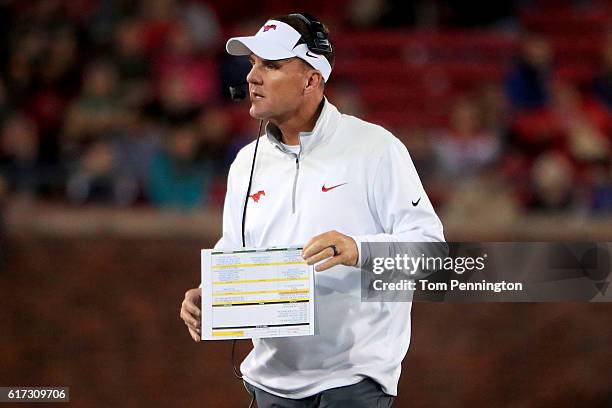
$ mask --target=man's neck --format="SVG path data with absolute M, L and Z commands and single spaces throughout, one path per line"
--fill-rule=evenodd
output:
M 306 106 L 298 112 L 285 121 L 278 121 L 270 120 L 280 129 L 282 136 L 282 143 L 289 145 L 299 145 L 299 133 L 312 131 L 321 113 L 324 104 L 323 99 L 319 101 Z

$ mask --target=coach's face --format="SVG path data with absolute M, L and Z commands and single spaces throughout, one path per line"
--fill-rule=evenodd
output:
M 308 66 L 297 57 L 280 60 L 265 60 L 252 53 L 249 57 L 252 67 L 247 77 L 249 88 L 249 94 L 251 102 L 250 114 L 253 118 L 270 120 L 274 122 L 282 122 L 291 117 L 297 110 L 302 102 L 303 92 L 308 82 Z

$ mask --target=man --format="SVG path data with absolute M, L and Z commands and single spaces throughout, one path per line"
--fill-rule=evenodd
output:
M 311 16 L 289 15 L 267 21 L 255 36 L 229 39 L 226 49 L 232 55 L 248 55 L 253 67 L 247 77 L 251 102 L 250 115 L 268 122 L 259 147 L 246 215 L 245 240 L 246 247 L 259 247 L 304 244 L 303 255 L 308 264 L 316 264 L 315 311 L 317 335 L 311 336 L 253 340 L 254 348 L 241 365 L 245 385 L 256 397 L 259 407 L 388 407 L 396 394 L 402 361 L 409 346 L 411 303 L 361 302 L 361 264 L 367 255 L 361 252 L 361 243 L 380 242 L 436 242 L 444 240 L 441 223 L 435 214 L 405 147 L 398 139 L 381 127 L 341 113 L 324 97 L 324 88 L 333 67 L 333 50 L 320 55 L 311 48 L 322 49 L 312 39 L 317 33 Z M 254 147 L 252 142 L 240 151 L 230 169 L 223 221 L 223 235 L 216 248 L 241 248 L 242 205 L 247 190 Z M 190 289 L 182 303 L 181 315 L 195 341 L 200 340 L 200 289 Z

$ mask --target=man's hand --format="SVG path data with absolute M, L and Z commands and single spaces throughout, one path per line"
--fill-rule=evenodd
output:
M 181 305 L 180 316 L 187 326 L 189 332 L 194 341 L 199 342 L 201 338 L 201 287 L 188 290 L 185 294 L 185 298 Z
M 325 259 L 332 258 L 314 267 L 317 272 L 324 271 L 334 266 L 341 264 L 348 266 L 356 266 L 359 255 L 356 243 L 352 238 L 336 231 L 330 231 L 311 238 L 305 246 L 302 252 L 302 256 L 310 266 Z M 332 245 L 336 248 L 337 255 L 335 257 Z

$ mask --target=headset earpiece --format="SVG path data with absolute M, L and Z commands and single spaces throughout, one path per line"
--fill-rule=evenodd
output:
M 303 39 L 310 51 L 320 54 L 332 52 L 332 47 L 322 23 L 313 16 L 306 13 L 294 13 L 289 15 L 299 18 L 306 24 L 310 34 L 310 38 L 301 38 Z

